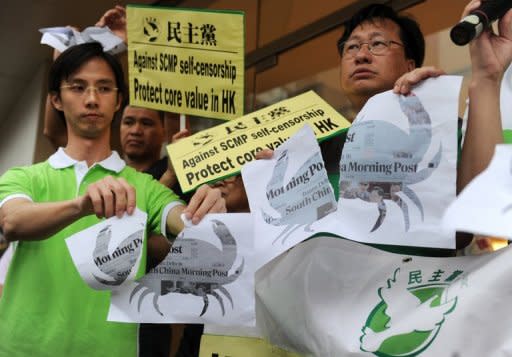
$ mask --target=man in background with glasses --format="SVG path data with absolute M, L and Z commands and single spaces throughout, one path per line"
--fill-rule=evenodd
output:
M 417 68 L 422 66 L 425 53 L 425 43 L 423 35 L 417 22 L 410 18 L 398 15 L 391 7 L 380 4 L 374 4 L 363 8 L 347 21 L 344 31 L 337 43 L 337 47 L 340 58 L 340 81 L 342 90 L 351 103 L 353 113 L 344 113 L 352 121 L 355 116 L 372 96 L 394 88 L 398 79 Z M 337 192 L 339 177 L 339 163 L 345 140 L 346 131 L 342 136 L 325 141 L 321 145 L 322 152 L 331 183 Z M 431 76 L 441 75 L 442 71 L 434 69 L 429 69 Z
M 442 75 L 444 71 L 431 67 L 422 67 L 425 53 L 425 40 L 417 22 L 407 16 L 399 16 L 391 7 L 380 4 L 373 4 L 359 10 L 345 25 L 344 32 L 336 44 L 340 57 L 340 76 L 341 88 L 349 100 L 355 113 L 359 112 L 371 97 L 388 90 L 405 95 L 409 93 L 412 86 L 427 78 Z M 470 50 L 472 65 L 472 81 L 469 92 L 470 102 L 468 129 L 458 169 L 457 182 L 458 191 L 487 166 L 493 154 L 495 145 L 502 142 L 499 106 L 499 94 L 501 79 L 505 70 L 510 62 L 512 51 L 511 11 L 500 22 L 498 36 L 488 29 L 471 43 Z M 339 137 L 323 142 L 321 147 L 331 183 L 336 189 L 339 179 L 339 162 L 345 139 L 346 132 Z M 480 5 L 479 0 L 471 0 L 464 10 L 462 18 Z M 442 251 L 414 250 L 415 254 L 436 255 L 445 255 Z M 468 243 L 468 239 L 462 239 L 457 246 L 463 246 Z M 453 252 L 444 252 L 450 256 Z M 461 138 L 459 134 L 459 146 Z
M 340 59 L 341 73 L 340 77 L 342 90 L 348 98 L 356 112 L 360 111 L 369 98 L 376 94 L 392 89 L 397 79 L 406 73 L 422 66 L 425 52 L 425 41 L 418 24 L 413 20 L 407 17 L 399 16 L 389 7 L 382 5 L 372 5 L 358 12 L 348 23 L 343 34 L 337 44 Z

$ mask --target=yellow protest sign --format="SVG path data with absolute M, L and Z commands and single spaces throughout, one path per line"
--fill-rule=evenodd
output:
M 301 357 L 301 355 L 287 351 L 271 344 L 264 340 L 259 338 L 239 337 L 231 336 L 209 335 L 206 334 L 202 336 L 199 357 L 283 357 Z
M 244 13 L 235 11 L 222 11 L 152 7 L 148 6 L 128 5 L 127 11 L 128 60 L 130 103 L 132 105 L 171 112 L 221 119 L 230 119 L 240 117 L 244 112 Z
M 285 100 L 265 108 L 215 127 L 200 132 L 167 147 L 168 153 L 183 191 L 187 192 L 202 184 L 239 172 L 244 164 L 255 159 L 256 152 L 265 148 L 274 149 L 284 142 L 305 124 L 310 124 L 319 140 L 332 136 L 350 126 L 349 122 L 313 91 L 310 91 L 290 99 Z

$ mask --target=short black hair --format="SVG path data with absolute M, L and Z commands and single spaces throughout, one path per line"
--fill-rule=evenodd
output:
M 127 91 L 122 68 L 118 60 L 111 54 L 104 52 L 102 45 L 96 42 L 91 42 L 73 46 L 64 51 L 53 63 L 50 68 L 48 80 L 48 92 L 53 93 L 60 94 L 60 88 L 62 80 L 66 80 L 76 72 L 79 68 L 90 60 L 96 58 L 101 58 L 107 63 L 112 70 L 114 74 L 117 88 L 123 99 L 126 98 Z M 63 119 L 63 113 L 59 111 L 62 115 Z
M 155 111 L 158 115 L 159 118 L 162 125 L 163 126 L 165 126 L 165 113 L 164 111 L 150 108 L 141 107 L 136 105 L 127 104 L 123 106 L 122 113 L 123 114 L 127 107 L 131 107 L 145 109 Z
M 388 19 L 397 24 L 400 30 L 400 38 L 404 46 L 405 58 L 414 60 L 416 67 L 421 67 L 423 63 L 425 55 L 425 41 L 419 25 L 415 20 L 407 16 L 400 16 L 389 6 L 381 4 L 372 4 L 361 9 L 346 22 L 344 31 L 337 44 L 339 55 L 343 55 L 344 44 L 356 27 L 365 22 L 371 22 L 377 19 Z

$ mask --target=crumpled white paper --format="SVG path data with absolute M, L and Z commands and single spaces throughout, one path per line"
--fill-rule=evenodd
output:
M 312 128 L 308 125 L 304 125 L 301 129 L 283 144 L 276 149 L 272 159 L 254 161 L 244 166 L 242 172 L 254 223 L 255 245 L 263 260 L 267 261 L 275 257 L 316 232 L 319 226 L 317 222 L 330 213 L 336 210 L 336 200 L 326 172 L 320 150 Z
M 130 281 L 134 281 L 140 265 L 144 242 L 147 217 L 146 213 L 136 209 L 132 215 L 125 214 L 120 218 L 114 216 L 75 234 L 66 239 L 67 246 L 74 263 L 83 280 L 93 289 L 102 290 L 112 290 L 119 289 Z
M 251 210 L 255 220 L 255 241 L 260 255 L 268 261 L 305 239 L 319 233 L 331 234 L 366 243 L 455 249 L 454 231 L 443 230 L 440 223 L 444 209 L 455 199 L 457 151 L 457 100 L 462 77 L 443 76 L 425 81 L 414 89 L 411 95 L 403 96 L 387 91 L 371 98 L 360 113 L 348 132 L 340 163 L 339 199 L 336 207 L 321 157 L 316 156 L 319 150 L 316 140 L 306 129 L 302 129 L 276 150 L 272 160 L 259 160 L 245 165 L 242 172 Z M 309 177 L 306 168 L 323 167 Z
M 457 230 L 467 232 L 512 239 L 512 145 L 496 145 L 495 153 L 487 169 L 470 182 L 446 211 L 443 220 L 443 226 L 447 229 Z
M 126 46 L 122 39 L 111 32 L 108 27 L 88 27 L 81 32 L 80 32 L 68 27 L 51 27 L 38 29 L 43 35 L 41 39 L 41 44 L 45 44 L 61 52 L 75 45 L 92 42 L 99 42 L 103 47 L 104 51 L 113 54 L 121 53 L 126 50 Z

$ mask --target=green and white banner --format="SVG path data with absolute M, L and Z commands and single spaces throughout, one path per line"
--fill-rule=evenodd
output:
M 476 257 L 432 258 L 400 255 L 386 252 L 351 241 L 329 237 L 320 237 L 304 242 L 258 271 L 256 277 L 257 323 L 263 334 L 273 344 L 309 356 L 465 356 L 505 356 L 511 354 L 512 317 L 509 313 L 512 294 L 508 270 L 512 268 L 512 248 L 506 248 L 492 254 Z

